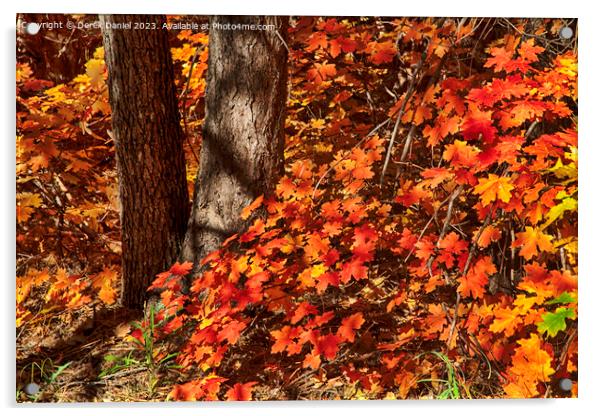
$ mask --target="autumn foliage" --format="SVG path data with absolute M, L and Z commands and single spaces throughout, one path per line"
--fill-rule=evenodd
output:
M 149 290 L 160 294 L 162 307 L 156 320 L 155 343 L 177 354 L 180 375 L 167 396 L 173 400 L 328 399 L 441 397 L 448 386 L 449 361 L 459 388 L 459 398 L 566 396 L 557 386 L 560 379 L 573 379 L 573 396 L 577 395 L 577 52 L 558 40 L 559 20 L 434 19 L 293 18 L 288 40 L 290 85 L 286 125 L 286 171 L 273 194 L 260 197 L 240 214 L 250 226 L 203 260 L 203 272 L 190 278 L 192 263 L 178 263 L 158 276 Z M 26 325 L 42 308 L 29 302 L 33 292 L 43 290 L 44 307 L 77 307 L 92 300 L 109 304 L 116 302 L 118 243 L 112 144 L 105 133 L 109 116 L 101 48 L 80 76 L 58 86 L 33 77 L 27 63 L 17 66 L 18 137 L 17 186 L 18 251 L 29 256 L 18 261 L 17 296 L 17 325 Z M 208 36 L 183 30 L 174 41 L 173 56 L 189 141 L 188 158 L 191 183 L 198 165 L 194 157 L 200 141 Z

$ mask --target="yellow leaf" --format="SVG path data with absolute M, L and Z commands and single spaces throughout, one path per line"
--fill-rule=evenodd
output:
M 17 195 L 17 221 L 20 223 L 27 221 L 33 212 L 35 208 L 39 207 L 42 201 L 39 195 L 34 193 L 25 192 Z
M 479 184 L 474 187 L 474 191 L 481 196 L 481 201 L 484 206 L 486 206 L 495 201 L 500 200 L 507 203 L 511 198 L 511 191 L 515 188 L 510 182 L 510 178 L 506 177 L 500 177 L 494 174 L 489 174 L 487 179 L 483 178 L 479 179 Z

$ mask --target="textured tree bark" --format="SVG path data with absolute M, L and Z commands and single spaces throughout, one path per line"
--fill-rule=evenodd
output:
M 147 289 L 156 274 L 167 269 L 177 258 L 186 229 L 189 207 L 182 133 L 180 125 L 170 50 L 166 30 L 105 29 L 105 23 L 123 23 L 141 21 L 137 16 L 115 15 L 101 16 L 106 62 L 109 74 L 108 82 L 110 102 L 112 110 L 112 126 L 115 143 L 121 207 L 122 253 L 122 286 L 121 301 L 124 306 L 136 308 L 143 306 L 147 296 Z M 144 21 L 161 26 L 166 18 L 159 16 L 144 16 Z
M 198 262 L 207 254 L 219 247 L 224 239 L 242 230 L 246 222 L 240 219 L 240 211 L 258 196 L 272 192 L 283 169 L 284 126 L 287 92 L 287 48 L 285 42 L 289 18 L 276 17 L 222 16 L 212 18 L 210 22 L 209 47 L 209 59 L 206 96 L 206 110 L 199 172 L 196 180 L 192 210 L 181 258 L 195 262 L 198 271 Z M 247 24 L 275 25 L 273 30 L 226 30 L 227 25 Z

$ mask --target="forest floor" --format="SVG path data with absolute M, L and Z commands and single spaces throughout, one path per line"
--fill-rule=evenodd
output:
M 79 402 L 118 401 L 146 401 L 165 400 L 171 385 L 178 373 L 165 367 L 151 368 L 145 361 L 144 351 L 138 349 L 129 336 L 132 322 L 141 317 L 139 312 L 117 307 L 105 307 L 87 306 L 74 311 L 64 311 L 47 317 L 43 320 L 30 322 L 18 330 L 16 355 L 17 361 L 17 385 L 16 400 L 20 402 Z M 41 389 L 37 394 L 26 394 L 37 386 Z

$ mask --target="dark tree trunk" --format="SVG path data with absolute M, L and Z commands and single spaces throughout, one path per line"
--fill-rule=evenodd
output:
M 219 247 L 223 240 L 242 229 L 246 224 L 240 217 L 241 210 L 261 194 L 270 194 L 283 170 L 284 125 L 287 93 L 287 48 L 285 42 L 289 18 L 272 17 L 228 16 L 224 17 L 213 17 L 210 22 L 209 47 L 209 59 L 206 98 L 206 111 L 199 171 L 195 187 L 195 195 L 182 255 L 183 259 L 194 261 L 195 265 L 208 253 Z M 216 22 L 223 25 L 253 24 L 274 25 L 272 30 L 247 30 L 240 28 L 229 30 L 225 27 L 215 27 Z
M 183 134 L 180 127 L 171 56 L 166 30 L 106 29 L 105 23 L 122 23 L 140 21 L 136 16 L 116 15 L 101 16 L 105 54 L 109 75 L 109 93 L 112 112 L 112 124 L 115 141 L 121 208 L 122 252 L 123 263 L 122 276 L 122 305 L 129 307 L 141 308 L 147 296 L 147 289 L 156 274 L 167 269 L 178 257 L 188 218 L 188 196 L 183 145 Z M 161 26 L 166 18 L 159 16 L 144 16 L 144 21 Z

